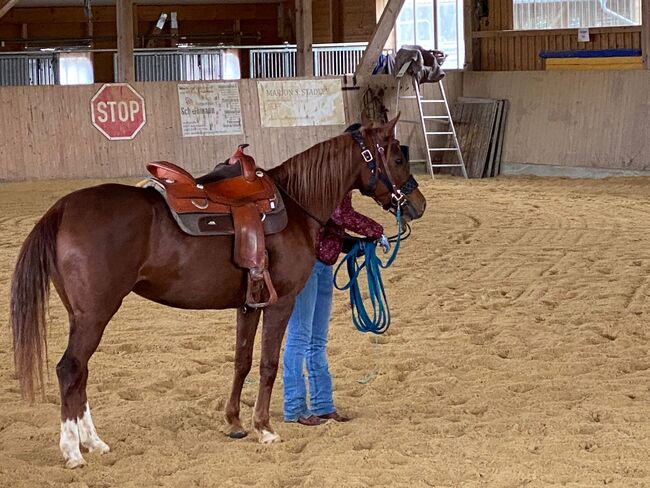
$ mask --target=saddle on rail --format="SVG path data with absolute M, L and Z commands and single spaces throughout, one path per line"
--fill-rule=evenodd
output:
M 236 264 L 249 270 L 246 304 L 255 309 L 275 303 L 277 294 L 272 284 L 268 270 L 268 254 L 265 247 L 265 236 L 282 231 L 286 227 L 288 220 L 282 197 L 270 177 L 256 167 L 254 159 L 244 153 L 245 145 L 240 145 L 235 153 L 224 163 L 217 165 L 211 173 L 196 179 L 189 173 L 173 163 L 161 161 L 151 163 L 146 166 L 152 176 L 145 186 L 154 188 L 163 195 L 174 218 L 183 231 L 194 236 L 223 235 L 234 235 L 233 259 Z M 266 288 L 266 299 L 261 298 Z

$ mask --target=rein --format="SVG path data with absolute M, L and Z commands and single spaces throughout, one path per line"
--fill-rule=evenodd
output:
M 321 227 L 325 227 L 326 224 L 327 223 L 317 217 L 302 204 L 282 186 L 278 183 L 272 178 L 271 178 L 276 186 L 280 191 L 297 205 L 305 214 L 318 223 Z
M 393 252 L 384 264 L 376 254 L 376 243 L 368 240 L 362 239 L 357 240 L 352 248 L 338 266 L 334 276 L 334 285 L 339 291 L 349 290 L 353 324 L 359 332 L 367 333 L 382 334 L 388 330 L 391 321 L 390 312 L 381 275 L 381 269 L 386 269 L 391 266 L 397 255 L 400 246 L 402 233 L 401 218 L 401 206 L 397 206 L 396 217 L 398 229 Z M 358 281 L 360 275 L 365 268 L 366 273 L 368 292 L 372 308 L 372 314 L 369 313 L 364 303 Z M 338 275 L 344 263 L 348 271 L 349 281 L 344 285 L 338 285 Z M 366 257 L 360 264 L 359 260 L 362 256 Z

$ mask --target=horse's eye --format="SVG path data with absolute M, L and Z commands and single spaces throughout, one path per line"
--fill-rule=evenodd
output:
M 398 159 L 394 162 L 398 165 L 401 165 L 403 163 L 402 159 Z

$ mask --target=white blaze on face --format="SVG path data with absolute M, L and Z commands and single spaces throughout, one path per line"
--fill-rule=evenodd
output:
M 81 454 L 79 447 L 79 433 L 77 421 L 69 419 L 61 423 L 61 427 L 60 442 L 59 446 L 63 456 L 66 461 L 66 467 L 71 469 L 79 467 L 86 464 Z
M 89 405 L 86 403 L 84 407 L 84 413 L 82 418 L 78 418 L 78 423 L 79 439 L 82 446 L 86 448 L 90 453 L 96 450 L 103 454 L 109 452 L 110 450 L 109 446 L 100 439 L 96 432 L 92 419 Z

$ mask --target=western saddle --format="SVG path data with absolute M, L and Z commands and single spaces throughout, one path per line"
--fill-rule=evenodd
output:
M 211 173 L 196 179 L 186 171 L 173 163 L 164 161 L 152 162 L 146 166 L 152 176 L 145 187 L 153 187 L 163 195 L 174 218 L 183 231 L 194 236 L 219 235 L 234 235 L 233 260 L 239 266 L 249 270 L 247 286 L 246 305 L 253 308 L 265 307 L 277 302 L 277 294 L 271 281 L 268 269 L 268 253 L 265 247 L 265 235 L 281 232 L 286 226 L 288 221 L 282 198 L 271 178 L 256 167 L 254 159 L 243 152 L 247 145 L 240 145 L 235 153 L 225 162 L 217 165 Z

